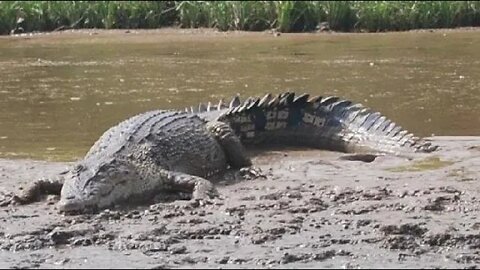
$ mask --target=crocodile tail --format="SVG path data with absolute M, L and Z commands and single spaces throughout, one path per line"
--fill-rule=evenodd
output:
M 308 94 L 296 95 L 290 92 L 286 92 L 275 96 L 268 94 L 260 98 L 249 98 L 242 102 L 236 97 L 228 105 L 219 105 L 212 110 L 223 110 L 217 120 L 228 123 L 246 145 L 276 143 L 284 145 L 293 145 L 347 152 L 370 152 L 399 154 L 407 152 L 433 152 L 438 147 L 423 139 L 415 136 L 382 115 L 360 104 L 332 96 L 324 97 L 316 96 L 311 98 Z

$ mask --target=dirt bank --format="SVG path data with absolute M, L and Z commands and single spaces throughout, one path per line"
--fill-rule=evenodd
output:
M 184 200 L 120 210 L 111 210 L 89 215 L 65 216 L 58 214 L 54 203 L 56 198 L 26 206 L 5 206 L 0 208 L 0 267 L 30 267 L 53 268 L 89 267 L 114 268 L 207 267 L 211 268 L 266 267 L 344 267 L 349 268 L 390 267 L 465 268 L 480 264 L 480 202 L 480 188 L 477 182 L 480 178 L 480 137 L 435 137 L 434 141 L 442 147 L 440 151 L 427 155 L 419 155 L 413 160 L 391 157 L 379 157 L 370 163 L 340 159 L 344 154 L 312 150 L 293 150 L 271 151 L 254 158 L 254 163 L 268 175 L 266 179 L 249 180 L 228 184 L 219 183 L 219 190 L 223 197 L 205 205 L 198 205 Z M 0 196 L 5 195 L 32 179 L 62 171 L 69 164 L 16 160 L 0 160 Z
M 74 29 L 61 31 L 45 32 L 35 32 L 1 36 L 0 39 L 20 39 L 25 41 L 29 44 L 34 44 L 39 41 L 43 44 L 56 43 L 60 40 L 63 42 L 76 43 L 88 43 L 97 42 L 97 39 L 106 40 L 111 43 L 138 42 L 138 43 L 153 42 L 157 41 L 159 35 L 167 40 L 173 39 L 178 40 L 192 40 L 201 41 L 207 39 L 222 37 L 227 38 L 241 38 L 246 37 L 264 39 L 266 35 L 273 38 L 284 37 L 296 37 L 318 35 L 337 35 L 344 36 L 367 35 L 376 35 L 395 34 L 402 33 L 406 34 L 411 33 L 441 33 L 445 34 L 457 32 L 476 32 L 480 31 L 480 27 L 437 28 L 433 29 L 416 29 L 404 31 L 368 32 L 345 32 L 323 31 L 292 33 L 280 33 L 275 30 L 255 31 L 222 31 L 212 28 L 187 28 L 165 27 L 156 29 Z M 90 40 L 84 38 L 88 36 Z

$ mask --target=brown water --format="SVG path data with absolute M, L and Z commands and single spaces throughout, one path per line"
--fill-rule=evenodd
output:
M 157 108 L 181 108 L 204 101 L 214 101 L 239 93 L 244 96 L 292 90 L 320 95 L 337 95 L 365 104 L 386 115 L 404 127 L 420 136 L 441 135 L 480 135 L 480 31 L 413 32 L 378 34 L 283 34 L 278 37 L 264 33 L 230 33 L 196 32 L 186 33 L 172 30 L 134 33 L 114 32 L 100 32 L 96 35 L 67 33 L 26 37 L 0 37 L 0 157 L 16 157 L 52 160 L 73 160 L 83 156 L 96 139 L 107 129 L 118 122 L 137 113 Z

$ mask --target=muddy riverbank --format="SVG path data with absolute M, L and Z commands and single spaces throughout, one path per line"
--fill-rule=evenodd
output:
M 354 268 L 383 267 L 470 268 L 480 264 L 479 180 L 480 176 L 480 137 L 434 137 L 434 142 L 441 146 L 441 150 L 427 155 L 418 155 L 412 160 L 394 157 L 379 157 L 370 163 L 340 159 L 345 154 L 315 150 L 289 150 L 271 151 L 254 157 L 254 164 L 262 169 L 267 178 L 217 184 L 222 197 L 202 206 L 188 201 L 176 201 L 125 209 L 109 210 L 87 215 L 67 216 L 56 213 L 56 198 L 26 206 L 4 206 L 0 208 L 0 267 L 81 268 L 91 267 L 116 268 L 207 267 L 211 268 L 264 267 L 337 267 Z M 22 160 L 0 160 L 0 196 L 6 196 L 33 179 L 58 173 L 70 164 Z

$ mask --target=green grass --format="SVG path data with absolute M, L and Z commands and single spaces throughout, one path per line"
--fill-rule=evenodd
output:
M 371 31 L 390 31 L 414 29 L 429 28 L 450 28 L 462 26 L 476 26 L 480 25 L 480 2 L 476 1 L 401 1 L 395 2 L 375 1 L 367 2 L 359 2 L 355 3 L 355 8 L 357 15 L 357 23 L 356 28 Z
M 282 32 L 292 32 L 313 31 L 321 24 L 328 23 L 330 29 L 337 31 L 366 31 L 370 32 L 403 30 L 427 28 L 450 28 L 462 26 L 480 26 L 480 1 L 157 1 L 0 1 L 0 34 L 9 34 L 13 30 L 17 32 L 48 31 L 66 28 L 94 28 L 117 29 L 144 28 L 158 28 L 166 26 L 178 26 L 186 28 L 213 27 L 223 31 L 232 30 L 260 31 L 268 29 L 275 29 Z

